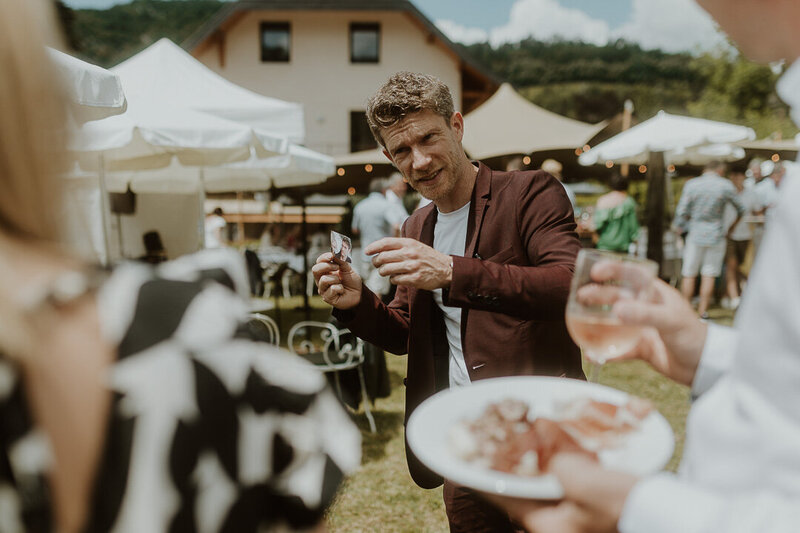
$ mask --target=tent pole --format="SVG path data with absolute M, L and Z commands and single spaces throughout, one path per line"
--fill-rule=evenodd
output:
M 104 153 L 99 153 L 99 170 L 98 177 L 100 196 L 100 200 L 99 204 L 101 217 L 102 233 L 104 252 L 104 256 L 101 262 L 103 266 L 107 267 L 111 264 L 110 255 L 110 244 L 108 232 L 108 218 L 107 214 L 108 202 L 108 198 L 105 179 L 105 166 Z
M 665 216 L 665 195 L 666 189 L 665 170 L 665 152 L 650 152 L 648 157 L 647 172 L 647 179 L 648 185 L 646 207 L 645 211 L 648 231 L 647 258 L 656 262 L 659 266 L 659 275 L 663 274 L 663 239 Z
M 243 213 L 242 204 L 243 198 L 243 194 L 241 191 L 237 191 L 236 194 L 237 204 L 237 208 L 239 215 L 236 228 L 237 236 L 236 243 L 242 243 L 245 241 L 244 224 L 241 214 Z
M 308 256 L 308 252 L 309 248 L 308 243 L 307 213 L 306 210 L 306 191 L 305 187 L 301 189 L 301 211 L 302 215 L 301 232 L 303 263 L 303 281 L 302 285 L 303 291 L 303 303 L 305 320 L 310 320 L 310 308 L 307 284 L 308 284 L 308 275 L 309 271 Z
M 123 238 L 123 232 L 121 227 L 122 223 L 121 213 L 116 213 L 117 226 L 118 248 L 121 257 L 125 257 L 124 251 Z
M 199 205 L 198 234 L 198 250 L 205 249 L 205 202 L 206 198 L 205 194 L 204 167 L 199 167 Z

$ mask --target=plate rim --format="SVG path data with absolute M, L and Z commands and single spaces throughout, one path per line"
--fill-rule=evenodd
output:
M 408 446 L 420 462 L 433 471 L 449 480 L 476 490 L 500 495 L 541 499 L 559 499 L 563 497 L 563 490 L 554 475 L 548 474 L 528 478 L 532 483 L 525 483 L 527 477 L 490 470 L 490 473 L 498 478 L 495 482 L 495 491 L 484 486 L 476 487 L 469 484 L 469 469 L 464 476 L 444 476 L 435 464 L 431 464 L 429 454 L 424 450 L 418 450 L 419 440 L 417 434 L 422 432 L 420 426 L 426 411 L 434 402 L 438 404 L 442 399 L 467 394 L 478 388 L 496 388 L 499 384 L 507 384 L 511 382 L 528 383 L 560 383 L 566 381 L 572 386 L 584 387 L 588 390 L 596 390 L 616 398 L 620 403 L 626 399 L 636 396 L 621 390 L 605 385 L 567 377 L 543 376 L 509 376 L 489 378 L 476 381 L 465 387 L 449 388 L 432 395 L 419 404 L 409 417 L 405 430 Z M 669 444 L 664 450 L 665 458 L 660 460 L 658 470 L 663 469 L 675 453 L 675 433 L 667 420 L 655 407 L 645 420 L 654 417 L 655 423 L 665 429 L 669 436 Z M 531 494 L 530 490 L 536 484 L 549 487 L 547 492 Z M 529 485 L 525 491 L 515 489 L 520 484 Z M 512 480 L 511 487 L 502 478 Z M 479 472 L 477 468 L 472 472 Z

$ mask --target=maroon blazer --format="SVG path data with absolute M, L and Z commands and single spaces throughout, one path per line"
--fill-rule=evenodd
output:
M 463 354 L 471 380 L 520 375 L 544 375 L 583 378 L 579 351 L 566 330 L 564 313 L 576 256 L 580 247 L 571 204 L 561 184 L 547 172 L 495 172 L 480 163 L 470 205 L 465 256 L 453 258 L 453 281 L 443 296 L 445 305 L 462 308 L 461 334 Z M 448 385 L 449 352 L 443 316 L 430 291 L 399 286 L 394 300 L 387 306 L 367 288 L 363 288 L 360 303 L 349 311 L 334 310 L 335 317 L 362 338 L 395 354 L 408 354 L 406 405 L 405 419 L 425 399 Z M 414 213 L 403 226 L 403 235 L 432 246 L 437 212 L 431 204 Z M 422 466 L 406 446 L 407 458 L 412 479 L 421 487 L 433 488 L 442 483 L 442 478 Z

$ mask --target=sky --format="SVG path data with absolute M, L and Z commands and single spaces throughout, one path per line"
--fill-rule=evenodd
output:
M 545 40 L 557 39 L 580 40 L 600 45 L 620 38 L 640 44 L 644 49 L 659 48 L 671 52 L 685 51 L 699 52 L 724 46 L 725 40 L 708 15 L 691 0 L 410 0 L 452 40 L 467 44 L 488 41 L 495 46 L 529 37 Z M 130 0 L 65 0 L 66 4 L 74 8 L 104 9 Z

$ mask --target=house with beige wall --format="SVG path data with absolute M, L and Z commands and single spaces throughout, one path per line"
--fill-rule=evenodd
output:
M 451 88 L 457 108 L 466 114 L 488 98 L 499 86 L 498 81 L 482 70 L 442 33 L 408 0 L 248 0 L 227 4 L 185 42 L 184 47 L 204 64 L 232 82 L 264 95 L 301 103 L 305 107 L 306 147 L 333 155 L 369 149 L 375 146 L 367 127 L 364 112 L 367 98 L 393 73 L 404 69 L 436 75 Z

